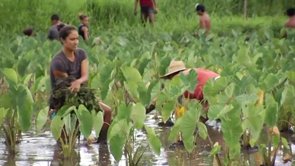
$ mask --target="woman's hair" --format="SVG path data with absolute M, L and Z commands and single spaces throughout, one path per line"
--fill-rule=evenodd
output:
M 59 32 L 59 38 L 65 40 L 69 35 L 72 31 L 77 31 L 76 27 L 75 26 L 67 25 L 63 27 L 62 27 Z
M 286 14 L 290 17 L 294 16 L 295 14 L 295 8 L 291 7 L 293 8 L 290 8 L 286 10 Z
M 55 20 L 58 21 L 59 20 L 59 16 L 57 14 L 53 14 L 51 17 L 51 21 Z
M 197 4 L 195 8 L 197 12 L 200 11 L 201 12 L 205 12 L 205 6 L 202 4 Z
M 79 14 L 79 18 L 81 21 L 88 17 L 88 16 L 83 14 Z

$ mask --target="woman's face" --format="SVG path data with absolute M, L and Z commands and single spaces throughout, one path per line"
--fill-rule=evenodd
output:
M 63 45 L 64 49 L 66 49 L 70 51 L 75 51 L 77 49 L 79 41 L 79 36 L 77 30 L 72 30 L 66 38 L 62 40 Z
M 82 25 L 83 24 L 87 26 L 89 25 L 89 17 L 85 17 L 82 21 Z

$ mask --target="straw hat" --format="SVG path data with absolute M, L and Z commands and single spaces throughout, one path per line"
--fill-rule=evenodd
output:
M 183 61 L 179 61 L 173 60 L 170 62 L 170 64 L 168 68 L 168 72 L 164 75 L 160 78 L 162 78 L 166 77 L 177 72 L 178 72 L 182 71 L 186 69 L 185 65 Z

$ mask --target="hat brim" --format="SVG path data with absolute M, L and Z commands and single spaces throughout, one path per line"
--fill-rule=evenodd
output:
M 178 72 L 180 72 L 186 70 L 186 68 L 182 68 L 174 71 L 169 72 L 159 78 L 165 78 L 169 76 Z

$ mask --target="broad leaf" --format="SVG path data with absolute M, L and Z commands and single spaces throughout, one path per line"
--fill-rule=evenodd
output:
M 148 138 L 149 144 L 155 153 L 159 155 L 160 153 L 161 147 L 162 145 L 159 138 L 156 135 L 153 129 L 149 127 L 145 126 L 145 130 L 146 128 Z
M 25 131 L 29 129 L 31 125 L 31 122 L 33 110 L 33 98 L 28 88 L 22 85 L 21 84 L 18 88 L 18 96 L 16 97 L 18 114 L 19 114 L 18 118 L 20 127 L 22 131 Z
M 146 117 L 145 111 L 146 113 L 145 107 L 140 103 L 138 103 L 132 106 L 131 119 L 133 120 L 135 128 L 140 129 L 143 127 L 144 121 Z
M 36 128 L 37 132 L 40 132 L 43 127 L 46 123 L 48 118 L 48 114 L 49 108 L 48 106 L 40 110 L 36 118 Z
M 88 137 L 91 133 L 93 125 L 93 119 L 90 111 L 83 105 L 79 105 L 79 106 L 78 110 L 75 111 L 77 116 L 79 120 L 80 128 L 81 133 L 86 137 Z
M 62 121 L 60 116 L 56 115 L 51 122 L 50 128 L 54 138 L 57 140 L 60 138 L 61 134 L 64 124 L 64 122 Z
M 100 111 L 95 114 L 95 111 L 92 111 L 93 123 L 93 127 L 95 131 L 97 137 L 98 135 L 99 137 L 99 134 L 103 125 L 104 122 L 103 117 L 103 112 Z
M 6 68 L 2 70 L 2 72 L 4 75 L 4 76 L 9 83 L 9 84 L 14 83 L 12 84 L 17 84 L 18 82 L 18 76 L 15 70 L 11 68 Z
M 5 119 L 6 115 L 8 111 L 8 109 L 1 107 L 0 110 L 0 125 L 1 127 Z
M 142 81 L 142 78 L 140 74 L 137 69 L 136 69 L 132 67 L 126 67 L 128 66 L 124 67 L 123 66 L 122 71 L 124 76 L 127 82 L 132 82 L 137 83 Z

